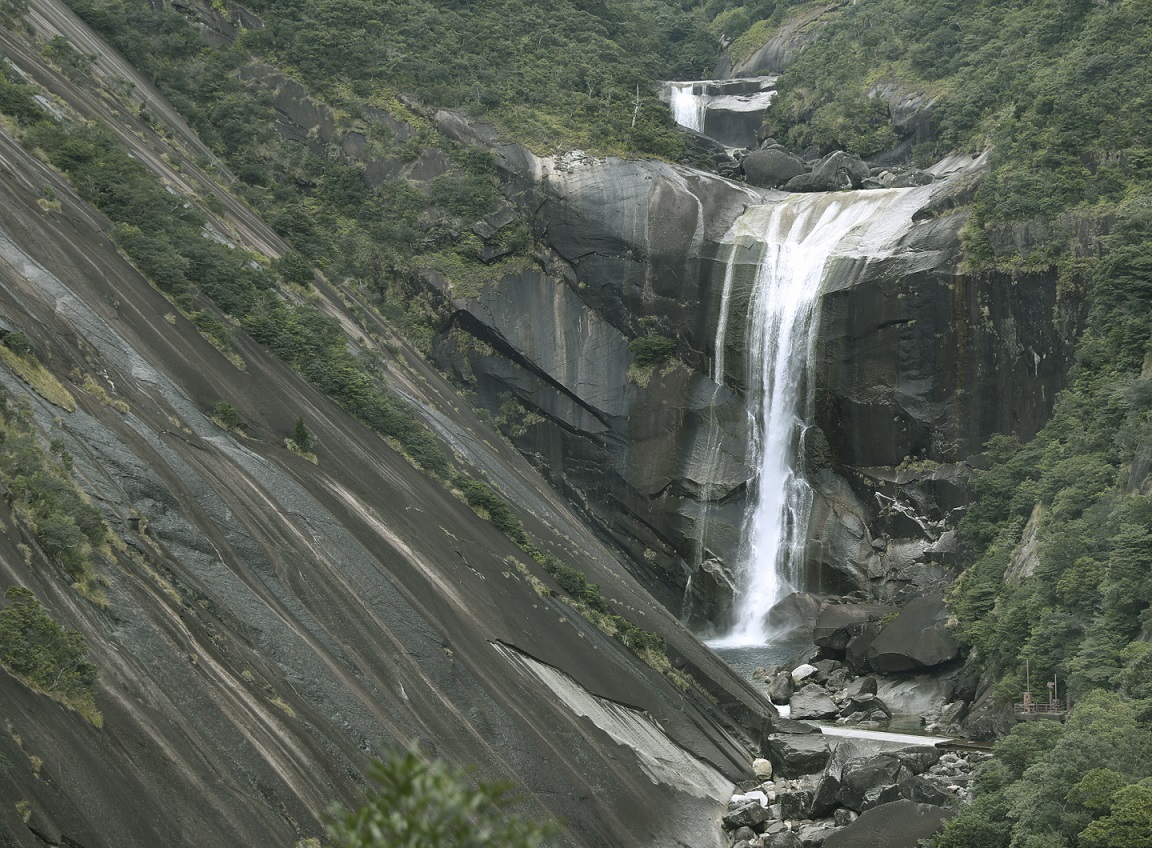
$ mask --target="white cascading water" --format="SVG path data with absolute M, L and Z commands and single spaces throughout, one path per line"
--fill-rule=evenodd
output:
M 746 516 L 731 631 L 711 643 L 714 647 L 727 648 L 768 644 L 772 637 L 765 622 L 770 609 L 782 598 L 801 587 L 801 572 L 812 492 L 796 465 L 802 433 L 812 418 L 814 397 L 811 367 L 821 281 L 832 264 L 842 258 L 857 260 L 878 255 L 894 233 L 908 224 L 907 214 L 884 220 L 894 202 L 907 192 L 897 190 L 794 195 L 778 203 L 750 208 L 735 223 L 723 240 L 729 246 L 722 297 L 723 311 L 717 331 L 714 380 L 723 382 L 730 303 L 748 299 L 745 353 L 751 453 L 756 471 L 754 504 Z M 749 254 L 759 254 L 758 264 L 748 265 Z M 742 299 L 738 287 L 751 286 Z
M 668 84 L 668 100 L 675 122 L 679 125 L 699 133 L 703 131 L 708 106 L 709 96 L 696 91 L 702 88 L 699 83 L 687 82 L 674 82 Z

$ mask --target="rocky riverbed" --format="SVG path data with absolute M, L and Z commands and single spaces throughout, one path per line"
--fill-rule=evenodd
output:
M 763 743 L 760 756 L 752 764 L 752 777 L 738 784 L 720 824 L 731 844 L 740 848 L 798 848 L 818 845 L 833 848 L 915 847 L 919 840 L 935 832 L 959 805 L 970 801 L 972 770 L 989 755 L 980 751 L 948 751 L 929 744 L 893 746 L 881 741 L 828 735 L 812 724 L 780 718 Z M 875 703 L 875 694 L 859 693 L 851 697 Z

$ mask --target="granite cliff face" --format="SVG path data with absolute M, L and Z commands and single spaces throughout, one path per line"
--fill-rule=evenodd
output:
M 465 407 L 453 388 L 383 324 L 318 280 L 310 302 L 346 328 L 349 344 L 375 350 L 384 382 L 407 398 L 455 452 L 454 463 L 499 491 L 543 550 L 582 569 L 619 613 L 665 638 L 674 666 L 699 681 L 683 690 L 580 615 L 557 584 L 489 522 L 239 331 L 233 331 L 234 357 L 226 357 L 125 259 L 108 237 L 109 222 L 3 128 L 0 132 L 0 310 L 5 334 L 18 331 L 64 393 L 50 392 L 1 367 L 0 381 L 13 402 L 26 407 L 37 440 L 71 456 L 75 479 L 114 534 L 111 546 L 96 558 L 97 600 L 81 595 L 41 549 L 27 516 L 9 497 L 0 502 L 0 587 L 28 586 L 56 620 L 82 634 L 99 675 L 95 692 L 101 727 L 0 671 L 5 727 L 0 736 L 0 841 L 16 846 L 290 845 L 322 834 L 319 817 L 332 801 L 356 804 L 369 760 L 390 744 L 418 743 L 428 752 L 516 785 L 526 815 L 566 819 L 565 844 L 719 844 L 712 821 L 772 708 L 684 629 L 523 459 Z M 246 247 L 254 257 L 277 257 L 287 246 L 204 170 L 230 177 L 153 88 L 55 0 L 33 0 L 28 18 L 39 38 L 62 36 L 94 57 L 93 79 L 122 80 L 119 99 L 72 81 L 42 58 L 31 33 L 0 31 L 3 54 L 65 119 L 98 118 L 184 203 L 211 199 L 206 235 Z M 283 445 L 298 416 L 319 439 L 316 465 Z M 244 432 L 222 429 L 211 417 L 221 400 L 234 406 Z M 146 100 L 162 134 L 137 118 L 139 99 Z M 613 373 L 584 368 L 589 385 Z M 609 401 L 589 389 L 594 410 Z
M 749 478 L 741 371 L 731 368 L 722 386 L 710 377 L 723 274 L 719 253 L 724 232 L 745 208 L 784 197 L 677 166 L 580 157 L 540 160 L 515 147 L 503 147 L 509 193 L 531 214 L 535 231 L 549 248 L 539 270 L 465 298 L 448 294 L 447 318 L 437 351 L 438 361 L 494 411 L 513 398 L 523 415 L 512 436 L 562 490 L 595 515 L 605 533 L 655 573 L 667 590 L 662 597 L 677 612 L 689 574 L 703 561 L 733 562 Z M 885 599 L 935 585 L 945 576 L 940 567 L 954 551 L 951 529 L 965 501 L 970 465 L 989 436 L 1002 431 L 1027 435 L 1039 428 L 1064 377 L 1080 316 L 1058 300 L 1053 276 L 970 275 L 962 268 L 960 236 L 969 198 L 982 173 L 980 162 L 961 158 L 936 167 L 947 178 L 914 190 L 920 203 L 910 222 L 876 260 L 842 261 L 830 271 L 822 292 L 816 358 L 817 417 L 807 442 L 805 462 L 817 493 L 809 550 L 810 588 L 821 592 L 863 590 Z M 676 340 L 677 358 L 655 369 L 637 369 L 628 342 L 654 333 Z M 464 133 L 458 122 L 444 120 L 452 132 Z

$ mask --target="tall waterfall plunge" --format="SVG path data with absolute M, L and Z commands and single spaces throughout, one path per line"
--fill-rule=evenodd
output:
M 812 422 L 814 401 L 813 356 L 820 292 L 834 270 L 847 273 L 888 252 L 896 237 L 909 226 L 911 213 L 924 199 L 921 190 L 893 190 L 794 195 L 777 203 L 748 209 L 734 224 L 722 242 L 727 246 L 720 316 L 715 343 L 714 380 L 725 381 L 731 337 L 742 333 L 750 433 L 750 462 L 756 471 L 752 504 L 747 512 L 737 570 L 737 591 L 731 630 L 712 645 L 724 648 L 766 644 L 773 638 L 765 622 L 771 607 L 788 594 L 803 588 L 804 547 L 813 494 L 797 463 L 804 430 Z M 743 327 L 729 326 L 741 314 L 747 316 Z

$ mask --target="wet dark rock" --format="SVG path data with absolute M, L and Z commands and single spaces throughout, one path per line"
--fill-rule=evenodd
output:
M 870 809 L 898 800 L 902 797 L 900 785 L 885 785 L 866 789 L 859 802 L 858 811 L 863 813 Z
M 829 677 L 833 672 L 844 668 L 844 664 L 838 660 L 830 658 L 822 658 L 813 663 L 817 670 L 813 677 L 813 681 L 822 685 L 826 685 Z
M 856 635 L 851 637 L 845 651 L 845 661 L 850 669 L 858 673 L 872 670 L 868 657 L 868 653 L 872 644 L 880 632 L 880 625 L 874 621 L 862 626 L 861 631 Z
M 780 805 L 782 818 L 786 820 L 797 820 L 809 817 L 811 813 L 813 793 L 807 790 L 795 790 L 778 793 L 777 801 Z
M 915 802 L 939 806 L 948 806 L 954 800 L 954 796 L 950 795 L 931 781 L 921 776 L 913 776 L 902 781 L 899 787 L 901 797 Z
M 793 736 L 806 735 L 817 735 L 821 733 L 819 728 L 809 723 L 795 720 L 788 718 L 773 717 L 767 720 L 767 726 L 772 734 Z
M 770 700 L 775 704 L 779 705 L 788 704 L 794 693 L 796 688 L 791 674 L 786 672 L 780 672 L 772 677 L 771 681 L 767 684 L 767 694 Z
M 835 604 L 824 607 L 818 615 L 814 626 L 813 637 L 815 644 L 837 650 L 844 650 L 853 636 L 859 635 L 866 623 L 877 621 L 896 611 L 894 607 L 882 604 Z
M 768 809 L 755 802 L 745 804 L 726 814 L 722 818 L 722 826 L 728 830 L 734 830 L 745 827 L 755 830 L 758 826 L 769 820 L 770 816 Z
M 825 822 L 820 823 L 802 824 L 796 829 L 796 835 L 800 842 L 802 848 L 815 848 L 822 845 L 832 831 L 832 824 Z
M 854 811 L 842 807 L 834 811 L 833 816 L 833 821 L 836 827 L 846 827 L 855 821 L 860 815 Z
M 778 776 L 788 778 L 819 772 L 826 764 L 830 755 L 829 743 L 821 733 L 804 735 L 778 735 L 769 737 L 764 746 L 764 755 L 773 763 L 774 771 Z
M 825 688 L 816 684 L 807 684 L 794 693 L 790 702 L 790 716 L 796 720 L 829 718 L 836 715 L 839 709 Z
M 845 806 L 860 812 L 869 800 L 869 792 L 885 786 L 898 785 L 902 779 L 912 775 L 911 771 L 894 756 L 889 754 L 881 754 L 865 760 L 856 760 L 846 765 L 842 773 L 841 803 Z M 871 798 L 873 802 L 876 796 L 874 792 Z
M 872 668 L 882 673 L 904 672 L 933 667 L 955 659 L 959 653 L 959 647 L 947 629 L 948 614 L 941 594 L 931 594 L 915 600 L 902 609 L 896 618 L 884 628 L 868 648 L 867 659 Z
M 885 704 L 874 694 L 858 694 L 847 698 L 842 704 L 839 712 L 840 716 L 847 716 L 857 712 L 863 712 L 867 714 L 871 714 L 876 711 L 880 711 L 887 718 L 891 718 L 891 712 Z
M 925 745 L 926 746 L 915 746 L 892 752 L 894 756 L 914 774 L 918 775 L 924 773 L 940 760 L 941 754 L 937 748 Z
M 878 690 L 878 686 L 876 678 L 870 675 L 857 678 L 845 687 L 845 696 L 850 697 L 857 695 L 867 694 L 876 695 Z
M 869 810 L 848 826 L 832 834 L 824 843 L 825 848 L 915 848 L 919 842 L 937 832 L 954 813 L 947 809 L 901 799 Z
M 756 831 L 747 826 L 741 826 L 732 832 L 730 838 L 736 841 L 737 844 L 742 841 L 749 843 L 755 840 L 758 835 Z
M 846 667 L 833 670 L 828 676 L 825 682 L 826 687 L 831 691 L 838 692 L 850 684 L 853 679 L 853 673 Z
M 793 833 L 789 831 L 783 831 L 778 833 L 771 835 L 764 844 L 768 848 L 802 848 L 802 844 L 799 838 Z

